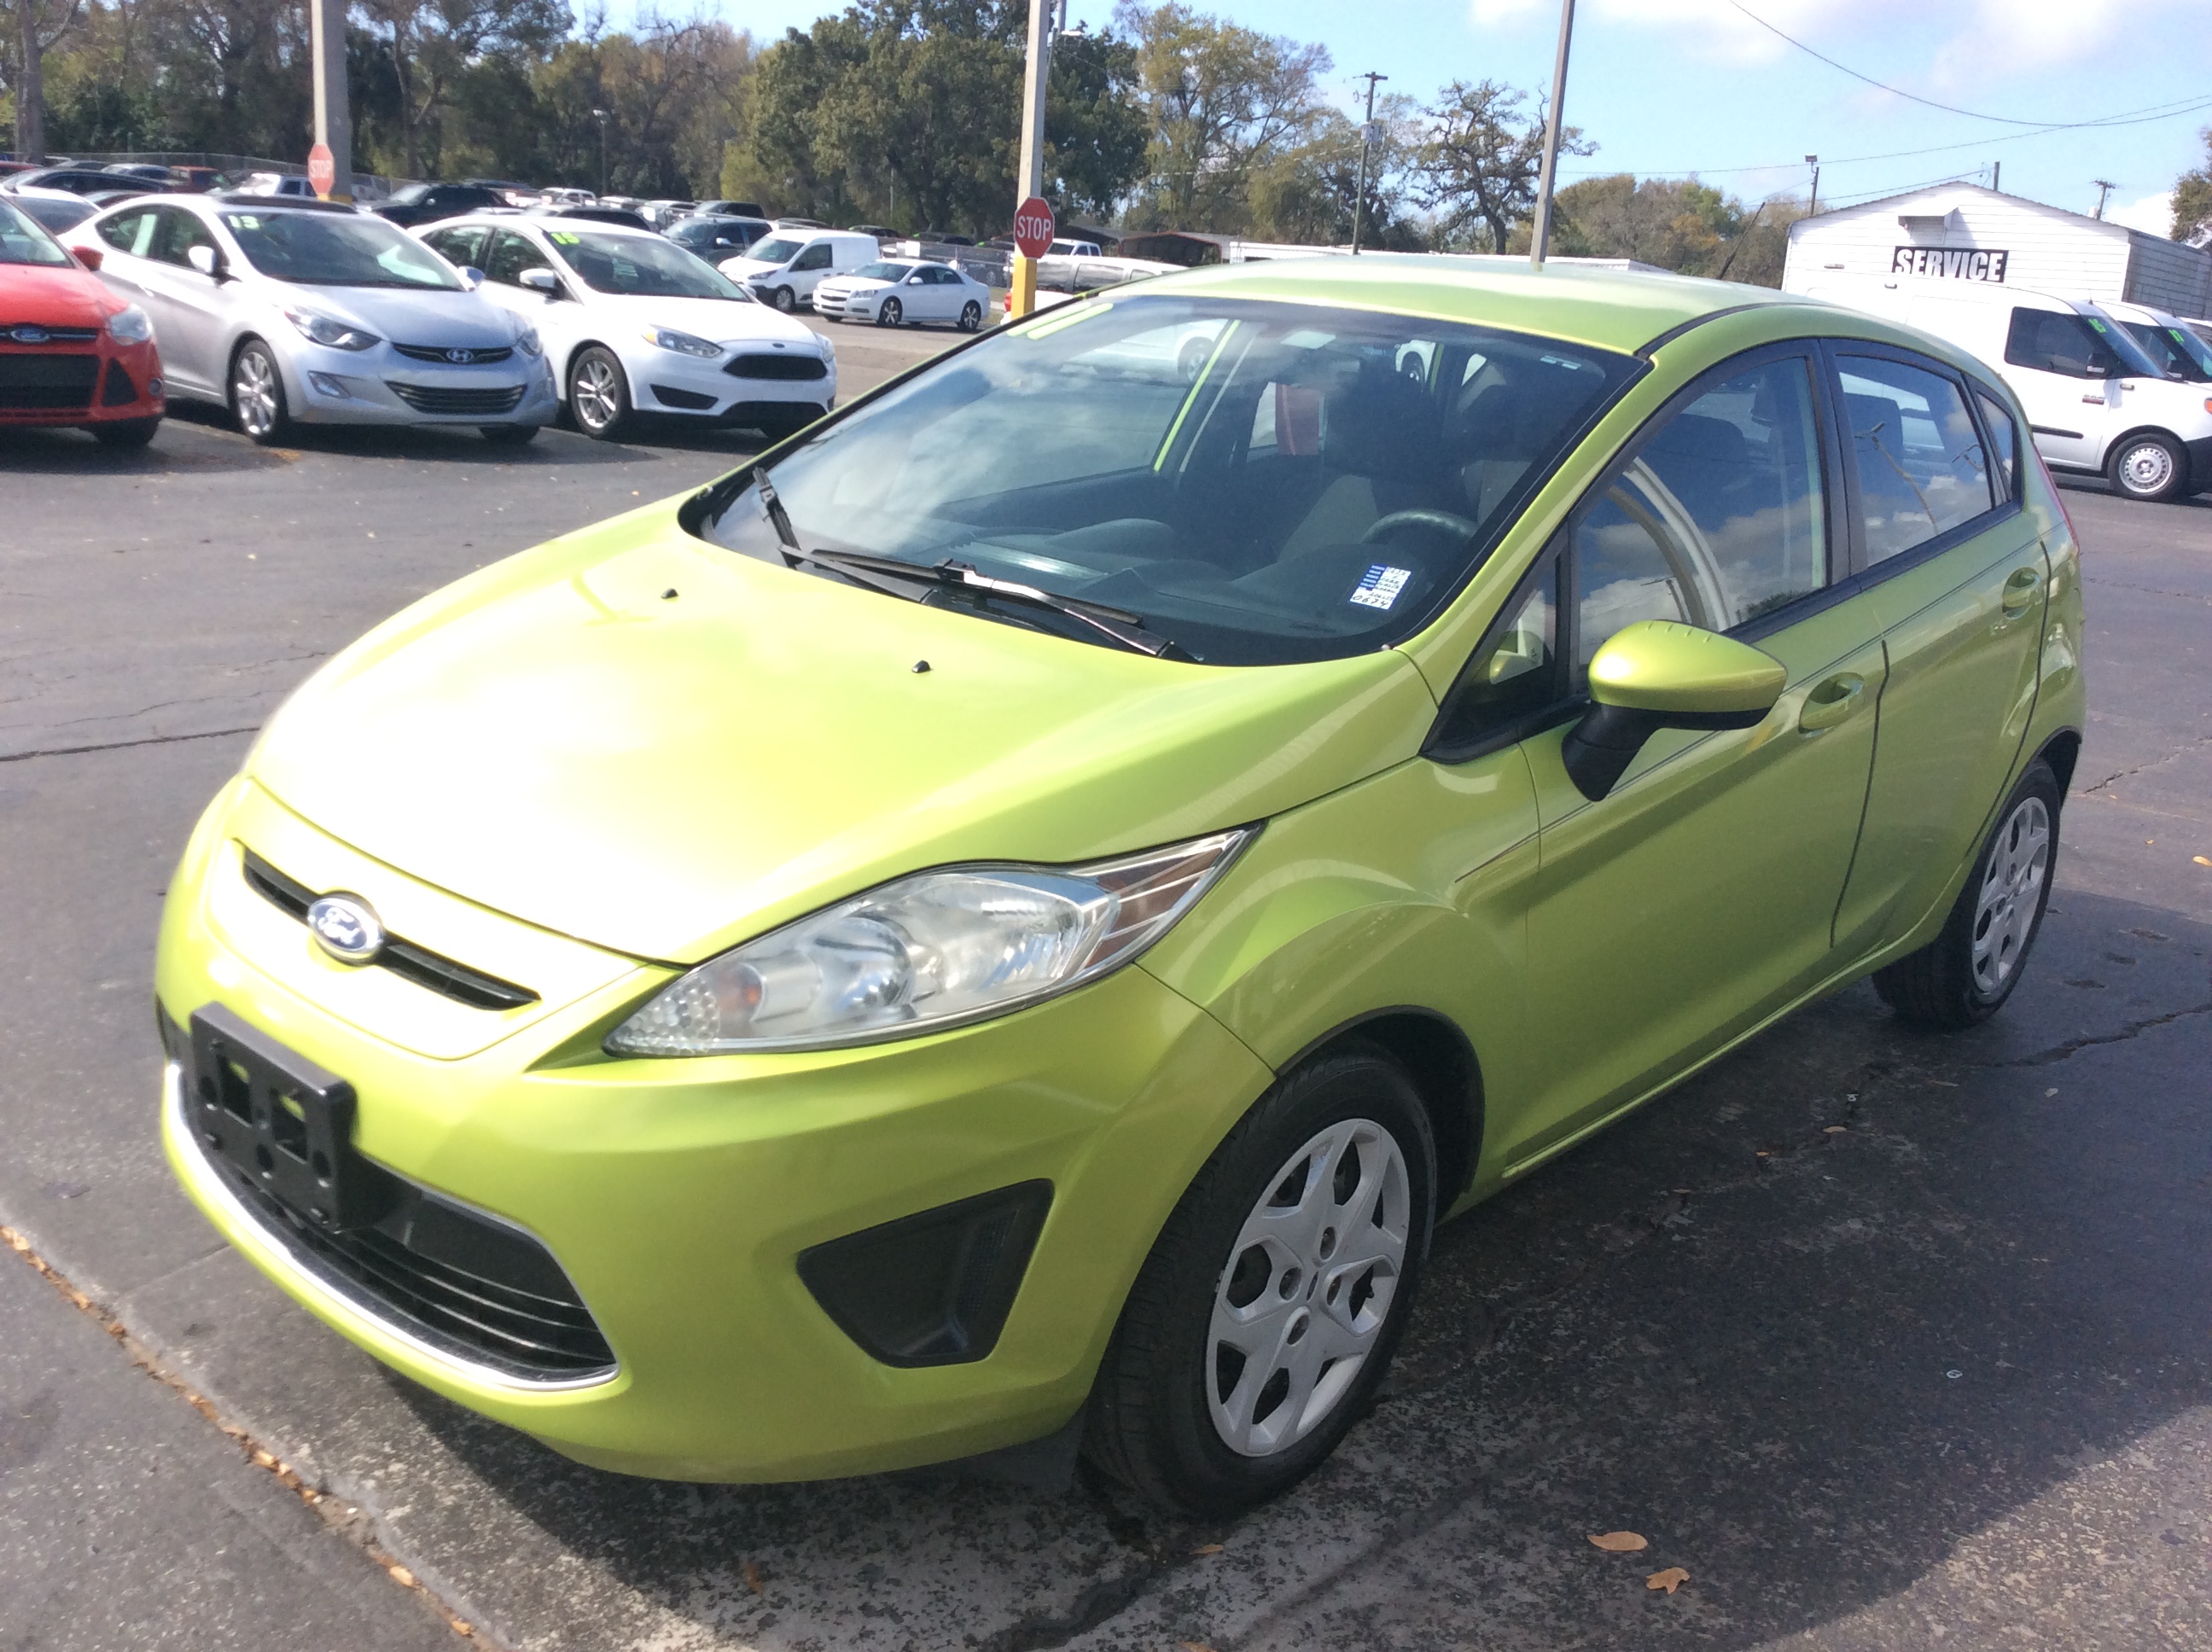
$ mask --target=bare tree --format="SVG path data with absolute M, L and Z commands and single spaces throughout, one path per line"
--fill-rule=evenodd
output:
M 45 161 L 44 57 L 67 36 L 82 18 L 83 0 L 13 0 L 12 9 L 17 55 L 13 88 L 15 115 L 15 148 L 19 158 L 37 163 Z
M 1412 194 L 1420 206 L 1436 214 L 1437 240 L 1443 248 L 1471 244 L 1486 230 L 1491 252 L 1504 252 L 1514 227 L 1530 215 L 1534 208 L 1541 158 L 1546 111 L 1541 99 L 1529 113 L 1528 94 L 1486 78 L 1472 85 L 1455 80 L 1425 112 L 1431 125 L 1418 165 Z M 1561 133 L 1562 154 L 1590 155 L 1596 146 L 1571 126 Z

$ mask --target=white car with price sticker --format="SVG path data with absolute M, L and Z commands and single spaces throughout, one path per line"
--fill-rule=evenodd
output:
M 951 325 L 964 332 L 979 331 L 990 306 L 991 290 L 952 264 L 903 260 L 871 263 L 848 275 L 824 281 L 815 289 L 813 303 L 817 313 L 830 320 L 870 320 L 881 326 L 933 324 Z

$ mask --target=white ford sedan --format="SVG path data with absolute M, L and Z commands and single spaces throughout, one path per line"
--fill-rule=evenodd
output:
M 587 221 L 485 215 L 445 221 L 420 232 L 424 243 L 480 283 L 480 291 L 538 330 L 577 428 L 593 439 L 612 439 L 628 433 L 640 415 L 665 416 L 757 432 L 774 440 L 822 416 L 834 403 L 836 365 L 830 343 L 799 322 L 759 303 L 706 262 L 658 234 Z
M 815 290 L 813 303 L 817 314 L 834 320 L 872 320 L 880 326 L 933 323 L 948 324 L 969 333 L 979 331 L 991 303 L 991 290 L 953 265 L 922 261 L 886 261 L 867 264 L 848 275 L 826 279 Z

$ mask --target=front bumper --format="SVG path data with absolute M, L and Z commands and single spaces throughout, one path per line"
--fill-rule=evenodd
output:
M 561 404 L 550 367 L 544 355 L 532 357 L 517 349 L 504 361 L 470 367 L 443 366 L 413 359 L 382 344 L 356 353 L 303 342 L 283 361 L 289 414 L 303 422 L 408 426 L 545 425 L 555 418 Z
M 131 422 L 161 416 L 165 405 L 160 360 L 155 342 L 118 345 L 102 331 L 93 340 L 37 346 L 0 346 L 0 427 L 88 426 L 110 422 Z
M 840 1051 L 684 1060 L 612 1060 L 599 1050 L 605 1032 L 672 972 L 532 930 L 428 889 L 319 834 L 242 780 L 219 798 L 194 835 L 166 906 L 155 986 L 165 1012 L 181 1023 L 212 1002 L 351 1084 L 359 1098 L 353 1141 L 362 1155 L 421 1188 L 536 1236 L 587 1304 L 617 1361 L 612 1372 L 568 1387 L 517 1381 L 433 1346 L 318 1276 L 222 1185 L 169 1098 L 163 1134 L 178 1178 L 216 1227 L 294 1298 L 368 1351 L 438 1391 L 596 1466 L 666 1478 L 766 1481 L 874 1472 L 965 1455 L 1048 1434 L 1080 1406 L 1129 1284 L 1190 1175 L 1272 1075 L 1216 1022 L 1137 967 L 1028 1011 L 932 1037 Z M 802 1251 L 920 1212 L 1042 1181 L 1052 1200 L 1002 1332 L 984 1358 L 908 1367 L 873 1357 L 834 1321 L 799 1273 Z M 321 957 L 298 922 L 255 896 L 241 878 L 240 840 L 314 887 L 354 890 L 421 943 L 546 988 L 543 1003 L 501 1013 L 464 1009 L 381 969 L 350 970 Z
M 754 421 L 785 426 L 810 422 L 834 404 L 836 385 L 836 361 L 808 352 L 775 351 L 768 343 L 725 343 L 722 355 L 710 360 L 646 345 L 624 355 L 635 404 L 640 411 L 696 417 L 726 425 L 743 425 Z M 821 377 L 760 377 L 763 362 L 782 373 L 820 371 Z
M 854 292 L 825 292 L 817 288 L 814 300 L 816 313 L 827 319 L 873 319 L 877 304 L 882 295 L 882 290 Z

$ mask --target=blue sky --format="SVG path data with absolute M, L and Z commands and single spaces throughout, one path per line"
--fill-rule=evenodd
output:
M 2099 178 L 2115 183 L 2108 216 L 2157 217 L 2154 200 L 2206 154 L 2199 130 L 2212 124 L 2212 4 L 2204 0 L 1742 0 L 1751 12 L 1854 70 L 1934 101 L 2018 122 L 2087 121 L 2195 101 L 2207 105 L 2189 114 L 2105 129 L 2021 136 L 2027 128 L 1942 112 L 1871 88 L 1782 42 L 1726 0 L 1579 0 L 1566 114 L 1601 146 L 1576 172 L 1692 173 L 1749 198 L 1806 185 L 1805 154 L 1822 155 L 1822 200 L 1865 198 L 2002 161 L 2005 190 L 2081 211 L 2095 206 Z M 1391 76 L 1384 89 L 1427 100 L 1449 79 L 1493 77 L 1532 89 L 1549 80 L 1558 23 L 1558 0 L 1200 0 L 1200 8 L 1252 27 L 1326 45 L 1335 62 L 1329 90 L 1350 108 L 1364 90 L 1357 73 L 1371 68 Z M 719 0 L 721 15 L 766 39 L 831 9 L 819 0 Z M 1071 15 L 1099 27 L 1110 19 L 1113 0 L 1072 0 Z

